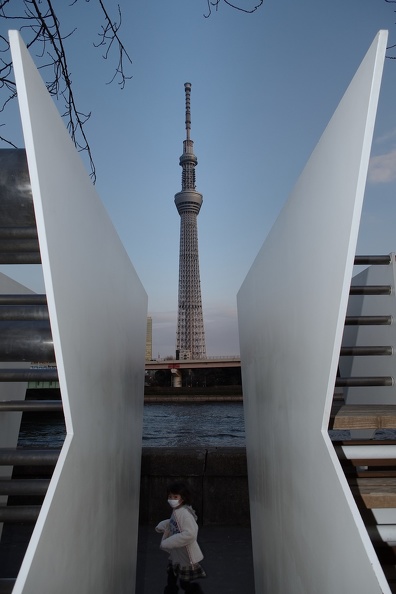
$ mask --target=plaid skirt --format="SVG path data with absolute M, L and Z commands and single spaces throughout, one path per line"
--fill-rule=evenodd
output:
M 191 564 L 187 566 L 180 566 L 180 564 L 176 564 L 168 563 L 168 572 L 173 572 L 174 576 L 180 578 L 180 580 L 188 582 L 201 578 L 205 578 L 206 574 L 205 572 L 199 563 Z

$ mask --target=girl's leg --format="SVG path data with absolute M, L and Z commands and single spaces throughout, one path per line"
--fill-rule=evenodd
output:
M 164 594 L 177 594 L 178 590 L 177 581 L 177 577 L 174 573 L 171 565 L 169 565 L 167 571 L 167 585 L 164 591 Z
M 203 592 L 200 586 L 197 582 L 191 582 L 180 580 L 180 585 L 182 589 L 183 590 L 188 594 L 203 594 Z

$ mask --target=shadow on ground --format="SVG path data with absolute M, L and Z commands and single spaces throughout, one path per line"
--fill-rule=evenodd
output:
M 254 585 L 251 536 L 250 527 L 236 526 L 206 526 L 200 527 L 198 541 L 205 557 L 201 563 L 207 574 L 207 578 L 199 581 L 204 594 L 255 594 Z M 166 583 L 167 554 L 159 549 L 160 540 L 161 536 L 155 532 L 154 526 L 139 526 L 139 536 L 137 562 L 136 594 L 162 594 Z

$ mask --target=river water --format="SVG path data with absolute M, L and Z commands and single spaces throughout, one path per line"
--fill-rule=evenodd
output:
M 142 443 L 143 447 L 245 447 L 245 431 L 243 409 L 243 403 L 235 402 L 231 403 L 163 403 L 148 404 L 144 405 L 143 424 L 143 436 Z M 38 420 L 34 416 L 30 416 L 30 420 L 22 423 L 18 443 L 19 447 L 56 448 L 61 447 L 65 436 L 64 420 L 59 416 L 55 417 L 49 415 Z M 396 432 L 392 430 L 377 430 L 375 438 L 379 440 L 396 439 Z M 329 431 L 332 441 L 351 439 L 349 431 Z
M 218 403 L 204 404 L 200 403 L 174 404 L 149 404 L 144 407 L 143 428 L 143 447 L 174 447 L 181 446 L 200 447 L 228 447 L 232 446 L 239 447 L 245 447 L 245 429 L 242 403 Z
M 243 409 L 243 403 L 214 403 L 208 404 L 196 403 L 176 404 L 168 403 L 151 403 L 144 406 L 143 423 L 143 436 L 142 443 L 143 447 L 245 447 L 245 435 Z M 58 416 L 44 416 L 38 421 L 32 414 L 28 421 L 22 422 L 18 443 L 20 447 L 54 448 L 61 447 L 65 436 L 64 420 Z

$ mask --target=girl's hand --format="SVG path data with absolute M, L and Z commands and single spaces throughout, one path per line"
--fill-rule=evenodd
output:
M 164 520 L 157 525 L 155 529 L 157 533 L 163 533 L 168 532 L 168 536 L 169 534 L 169 520 Z

